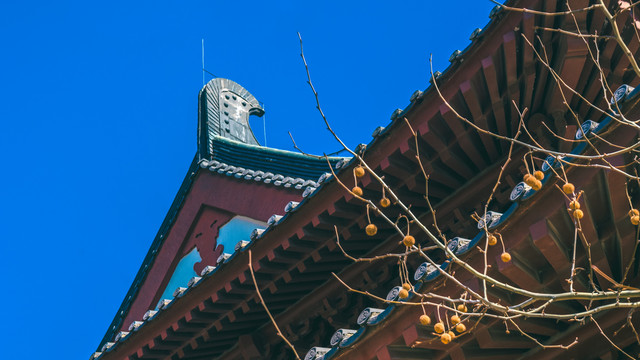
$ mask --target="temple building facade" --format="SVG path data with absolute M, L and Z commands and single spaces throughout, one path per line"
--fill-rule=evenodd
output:
M 639 130 L 619 118 L 639 119 L 639 80 L 616 42 L 603 43 L 599 51 L 599 66 L 590 60 L 590 45 L 570 32 L 579 29 L 595 35 L 614 32 L 597 10 L 548 17 L 525 11 L 511 11 L 497 5 L 487 26 L 473 32 L 469 46 L 451 55 L 449 68 L 434 75 L 426 90 L 413 92 L 408 105 L 393 112 L 388 126 L 372 129 L 372 140 L 348 157 L 320 157 L 259 146 L 248 123 L 249 116 L 265 114 L 255 96 L 230 79 L 214 78 L 199 93 L 197 152 L 184 180 L 118 312 L 91 360 L 293 359 L 297 357 L 273 324 L 305 360 L 352 359 L 616 359 L 640 355 L 640 344 L 634 326 L 640 325 L 631 305 L 569 318 L 544 317 L 528 306 L 524 291 L 509 291 L 510 286 L 535 294 L 617 293 L 623 303 L 638 301 L 638 226 L 628 219 L 640 202 L 640 186 L 627 174 L 633 169 Z M 485 306 L 470 296 L 460 315 L 467 329 L 453 333 L 448 343 L 434 326 L 445 312 L 432 303 L 461 298 L 461 292 L 483 292 L 483 280 L 464 266 L 482 270 L 502 285 L 485 289 L 495 309 L 505 305 L 531 312 L 531 316 L 497 317 L 464 315 Z M 639 55 L 638 23 L 629 10 L 616 20 L 631 53 Z M 549 306 L 549 313 L 580 314 L 593 306 L 587 296 Z M 557 14 L 564 5 L 554 1 L 512 0 L 506 5 Z M 447 250 L 433 247 L 418 222 L 435 232 L 434 221 Z M 390 206 L 381 206 L 381 212 L 369 211 L 365 200 L 378 201 L 390 198 Z M 578 205 L 561 193 L 565 183 L 571 183 Z M 523 175 L 538 170 L 539 184 L 523 181 Z M 409 211 L 416 217 L 409 227 L 400 220 Z M 519 145 L 518 141 L 551 151 L 547 154 Z M 603 86 L 603 77 L 614 91 L 611 100 Z M 626 6 L 623 2 L 605 2 L 613 10 Z M 500 240 L 499 246 L 485 246 L 495 234 Z M 567 28 L 566 33 L 539 30 L 543 28 Z M 590 1 L 575 1 L 575 8 L 590 6 Z M 420 322 L 421 315 L 429 315 L 432 323 Z M 438 293 L 439 300 L 420 296 Z M 375 234 L 368 233 L 370 224 L 376 224 Z M 591 161 L 601 153 L 602 164 Z M 405 241 L 411 234 L 416 246 Z M 274 319 L 264 309 L 261 297 Z

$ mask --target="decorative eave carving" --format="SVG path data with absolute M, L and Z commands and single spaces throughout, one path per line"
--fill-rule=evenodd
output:
M 260 106 L 259 101 L 242 86 L 231 80 L 220 78 L 215 78 L 208 82 L 201 90 L 199 94 L 198 133 L 198 150 L 200 159 L 211 159 L 213 152 L 214 137 L 218 136 L 248 144 L 259 145 L 249 125 L 249 115 L 263 116 L 265 110 Z

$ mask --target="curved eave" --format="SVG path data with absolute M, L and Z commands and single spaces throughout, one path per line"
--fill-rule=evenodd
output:
M 565 277 L 558 270 L 568 271 L 570 264 L 569 259 L 562 259 L 562 245 L 554 244 L 551 233 L 564 227 L 558 223 L 567 217 L 566 203 L 558 202 L 553 192 L 556 181 L 553 168 L 558 169 L 561 165 L 556 161 L 544 169 L 543 189 L 536 191 L 520 182 L 511 191 L 512 203 L 504 213 L 488 212 L 493 214 L 487 222 L 487 229 L 501 234 L 508 240 L 505 244 L 507 250 L 519 249 L 520 257 L 507 264 L 501 262 L 498 255 L 492 258 L 490 275 L 496 278 L 504 278 L 532 291 L 543 291 L 551 282 L 549 278 L 561 283 Z M 433 334 L 433 326 L 421 326 L 416 322 L 422 310 L 416 311 L 414 307 L 391 303 L 372 313 L 369 308 L 363 309 L 357 324 L 349 329 L 336 329 L 335 337 L 343 334 L 348 334 L 345 338 L 332 344 L 318 344 L 310 349 L 305 360 L 350 359 L 356 357 L 365 359 L 376 354 L 399 359 L 409 359 L 421 355 L 432 357 L 443 356 L 451 347 L 443 346 Z M 618 192 L 617 196 L 599 196 L 588 192 L 585 197 L 592 197 L 583 210 L 588 212 L 583 224 L 586 232 L 595 235 L 596 219 L 603 216 L 603 209 L 613 209 L 606 216 L 616 220 L 623 218 L 624 229 L 617 229 L 619 237 L 630 240 L 617 246 L 628 250 L 633 248 L 635 231 L 627 222 L 626 211 L 615 211 L 616 205 L 626 205 L 626 193 L 614 184 L 625 180 L 621 175 L 610 171 L 608 180 L 596 175 L 598 170 L 580 168 L 567 171 L 569 178 L 581 178 L 580 188 L 595 188 Z M 415 293 L 429 292 L 443 284 L 446 273 L 458 272 L 464 277 L 461 281 L 467 283 L 469 275 L 448 260 L 441 263 L 423 263 L 412 279 L 415 283 L 407 299 L 398 299 L 398 287 L 391 289 L 386 297 L 388 301 L 411 302 L 416 300 Z M 555 341 L 570 341 L 578 333 L 597 343 L 603 343 L 604 339 L 590 339 L 599 333 L 591 323 L 591 334 L 549 318 L 546 324 L 539 323 L 534 335 L 541 341 L 553 345 Z M 507 339 L 492 339 L 492 344 L 485 344 L 488 355 L 492 346 L 508 349 L 510 342 L 518 351 L 511 353 L 506 349 L 501 355 L 506 357 L 520 355 L 526 359 L 535 358 L 540 350 L 534 342 L 515 340 L 519 335 Z M 477 234 L 462 234 L 454 239 L 460 244 L 452 250 L 461 260 L 472 261 L 474 253 L 485 238 L 484 223 L 479 221 Z M 402 338 L 404 343 L 395 342 L 393 346 L 379 348 L 381 337 L 391 342 L 387 329 L 390 324 L 408 318 L 415 324 L 401 333 L 393 333 L 395 337 Z M 639 116 L 640 88 L 630 93 L 624 103 L 618 103 L 625 112 L 632 111 Z M 588 134 L 595 143 L 594 134 L 610 133 L 620 126 L 615 120 L 607 118 Z M 594 252 L 594 259 L 608 274 L 612 273 L 609 267 L 620 260 L 613 254 L 606 255 Z M 563 161 L 581 163 L 581 159 L 570 156 L 593 154 L 582 142 L 577 144 Z M 522 228 L 531 229 L 535 248 L 529 249 L 518 233 Z M 607 320 L 607 327 L 615 329 L 626 320 L 626 314 L 615 313 L 614 320 Z M 499 322 L 495 321 L 486 321 L 474 330 L 482 337 L 490 336 L 487 329 Z M 547 219 L 523 226 L 538 214 L 543 213 L 551 204 L 552 209 Z M 627 133 L 615 137 L 623 143 L 633 140 L 633 136 Z M 584 357 L 590 350 L 575 350 L 570 357 Z M 545 267 L 531 265 L 542 262 L 532 259 L 536 254 L 544 258 Z M 461 345 L 473 348 L 473 343 L 467 334 Z M 452 292 L 440 295 L 454 297 L 459 290 L 454 286 Z M 470 354 L 482 355 L 483 350 L 463 350 Z M 427 312 L 433 319 L 438 317 L 430 307 Z M 542 271 L 555 273 L 542 277 L 538 273 Z M 464 351 L 460 349 L 457 355 L 464 359 Z M 477 269 L 481 264 L 470 263 Z M 597 319 L 604 320 L 599 314 Z

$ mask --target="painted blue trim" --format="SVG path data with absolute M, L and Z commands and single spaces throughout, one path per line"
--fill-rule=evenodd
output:
M 341 348 L 337 347 L 338 346 L 334 347 L 325 354 L 322 357 L 323 360 L 327 360 L 333 357 L 340 349 Z

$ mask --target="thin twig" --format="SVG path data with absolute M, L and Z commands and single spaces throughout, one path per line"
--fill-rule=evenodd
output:
M 252 254 L 251 250 L 248 250 L 249 263 L 248 264 L 252 280 L 254 284 L 257 296 L 259 297 L 260 302 L 265 310 L 272 323 L 277 331 L 277 335 L 284 340 L 284 341 L 291 349 L 295 355 L 296 359 L 301 360 L 295 348 L 291 342 L 286 338 L 278 326 L 275 320 L 267 306 L 262 296 L 257 283 L 253 269 L 252 264 Z
M 620 352 L 629 358 L 633 360 L 637 359 L 633 357 L 624 351 L 609 338 L 598 323 L 593 317 L 594 316 L 589 316 L 590 318 L 597 327 L 599 330 L 602 336 L 614 347 Z

